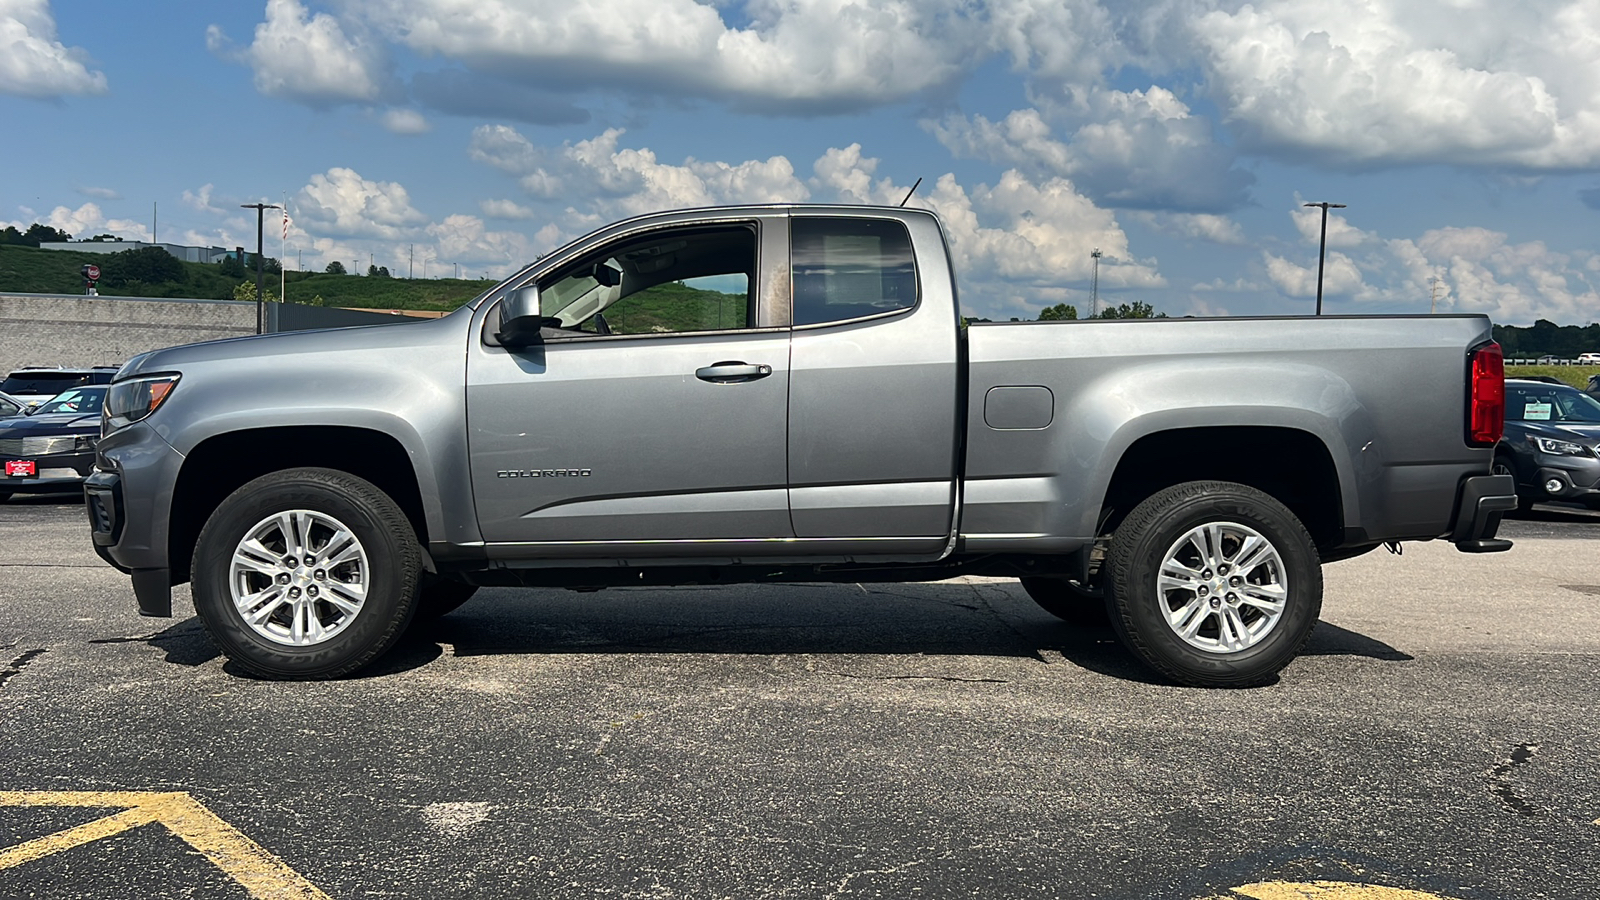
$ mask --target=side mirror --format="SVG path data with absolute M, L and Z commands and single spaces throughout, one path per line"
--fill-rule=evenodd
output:
M 534 285 L 528 285 L 514 292 L 502 302 L 500 309 L 500 325 L 495 338 L 506 348 L 516 349 L 542 343 L 541 328 L 550 325 L 559 325 L 559 320 L 545 318 L 541 315 L 539 288 Z
M 621 284 L 622 278 L 621 272 L 607 265 L 603 261 L 593 265 L 592 276 L 599 285 L 606 287 L 615 287 Z

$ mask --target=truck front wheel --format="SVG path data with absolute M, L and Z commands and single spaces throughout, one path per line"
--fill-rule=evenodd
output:
M 395 502 L 369 481 L 332 469 L 302 468 L 271 473 L 247 483 L 225 499 L 209 517 L 198 538 L 192 566 L 194 607 L 212 638 L 235 664 L 258 676 L 282 679 L 327 679 L 350 674 L 380 656 L 400 637 L 415 612 L 422 574 L 421 552 L 410 524 Z
M 1181 484 L 1158 492 L 1135 507 L 1114 533 L 1108 555 L 1106 581 L 1112 624 L 1127 647 L 1154 670 L 1179 683 L 1207 687 L 1247 687 L 1268 683 L 1302 650 L 1319 616 L 1322 597 L 1320 562 L 1313 540 L 1293 513 L 1265 492 L 1232 482 L 1203 481 Z

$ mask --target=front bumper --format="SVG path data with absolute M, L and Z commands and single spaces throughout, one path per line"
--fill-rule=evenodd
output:
M 99 455 L 94 472 L 82 483 L 93 546 L 104 561 L 131 576 L 141 616 L 171 616 L 171 576 L 168 558 L 168 536 L 172 492 L 184 457 L 144 423 L 136 423 L 104 437 L 98 447 Z
M 1449 539 L 1460 551 L 1477 553 L 1506 551 L 1512 547 L 1512 541 L 1495 538 L 1503 513 L 1517 507 L 1515 478 L 1510 475 L 1484 475 L 1465 478 L 1459 488 L 1456 519 L 1452 526 Z

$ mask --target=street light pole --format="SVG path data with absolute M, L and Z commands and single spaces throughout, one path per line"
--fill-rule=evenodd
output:
M 256 269 L 257 334 L 264 334 L 263 266 L 263 251 L 264 235 L 263 226 L 265 209 L 282 209 L 280 205 L 257 203 L 255 204 L 241 204 L 241 208 L 248 208 L 255 209 L 258 214 L 258 237 Z
M 1093 261 L 1092 286 L 1092 301 L 1091 318 L 1098 316 L 1098 272 L 1099 262 L 1103 254 L 1099 248 L 1094 248 L 1090 254 Z
M 1326 233 L 1328 212 L 1329 208 L 1346 208 L 1346 204 L 1338 204 L 1325 202 L 1305 203 L 1304 207 L 1318 207 L 1322 209 L 1321 236 L 1319 250 L 1319 261 L 1316 304 L 1316 315 L 1320 316 L 1322 312 L 1323 284 L 1324 266 L 1326 243 Z

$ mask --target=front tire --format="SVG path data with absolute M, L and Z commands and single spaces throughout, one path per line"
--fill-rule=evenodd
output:
M 194 607 L 212 638 L 234 663 L 253 674 L 273 679 L 330 679 L 353 673 L 387 651 L 402 634 L 415 612 L 422 573 L 421 551 L 410 523 L 393 500 L 369 482 L 343 471 L 302 467 L 268 474 L 241 486 L 214 510 L 199 535 L 192 564 Z
M 1137 505 L 1115 531 L 1108 554 L 1106 586 L 1113 625 L 1126 646 L 1149 667 L 1178 683 L 1206 687 L 1248 687 L 1269 683 L 1304 647 L 1320 613 L 1323 586 L 1319 558 L 1313 541 L 1299 520 L 1277 500 L 1257 489 L 1231 482 L 1203 481 L 1181 484 L 1161 491 Z

